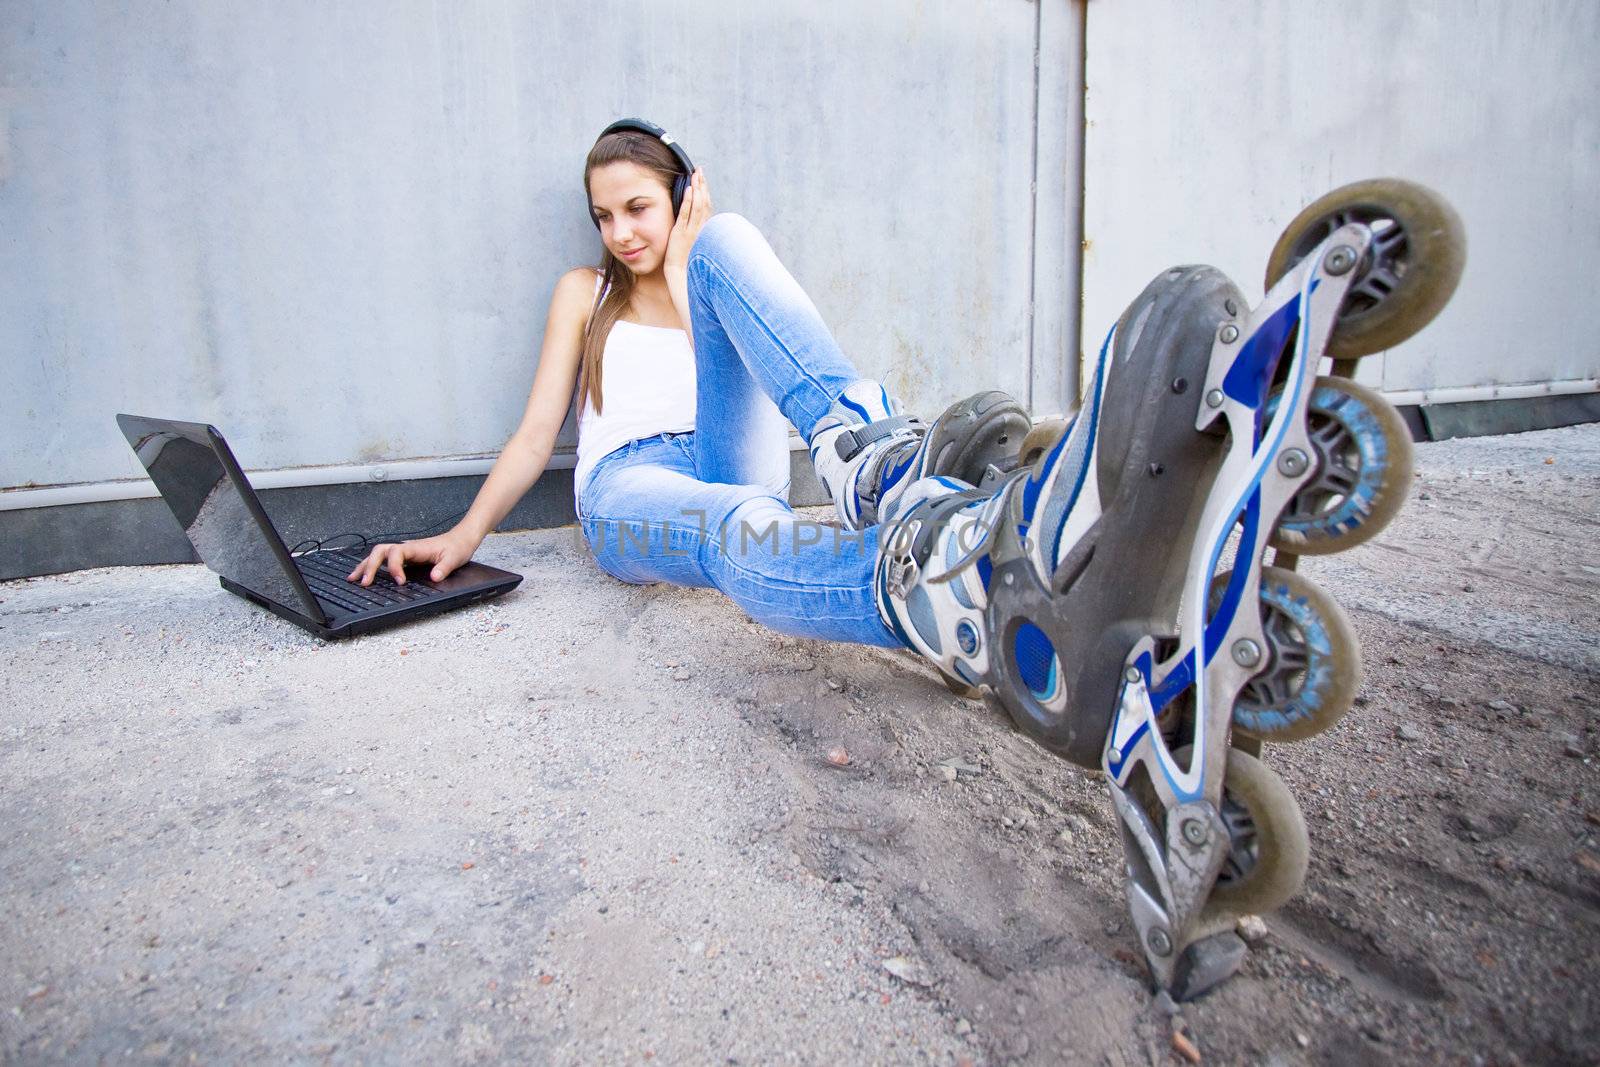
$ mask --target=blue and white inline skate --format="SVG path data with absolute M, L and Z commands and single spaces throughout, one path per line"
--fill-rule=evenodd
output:
M 1213 267 L 1180 267 L 1158 276 L 1123 314 L 1103 344 L 1078 415 L 1058 430 L 1039 427 L 997 489 L 934 476 L 903 486 L 881 516 L 880 607 L 886 620 L 957 687 L 976 687 L 1027 733 L 1068 760 L 1105 771 L 1125 842 L 1127 894 L 1142 949 L 1158 985 L 1184 999 L 1231 975 L 1244 951 L 1232 930 L 1236 916 L 1274 909 L 1299 890 L 1310 850 L 1304 820 L 1287 786 L 1259 759 L 1260 743 L 1298 740 L 1328 728 L 1348 710 L 1360 679 L 1359 643 L 1338 604 L 1293 569 L 1298 555 L 1337 552 L 1372 537 L 1400 509 L 1412 478 L 1410 435 L 1398 413 L 1376 393 L 1349 380 L 1357 357 L 1396 345 L 1422 328 L 1449 301 L 1465 260 L 1461 224 L 1450 207 L 1426 188 L 1378 179 L 1341 188 L 1309 207 L 1289 225 L 1269 259 L 1265 298 L 1252 309 L 1239 289 Z

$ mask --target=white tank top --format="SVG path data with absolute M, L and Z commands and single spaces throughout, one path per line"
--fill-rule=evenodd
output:
M 574 479 L 575 495 L 579 497 L 590 473 L 601 458 L 631 442 L 661 434 L 687 432 L 695 429 L 697 380 L 694 353 L 685 330 L 617 320 L 609 334 L 602 359 L 603 412 L 596 413 L 591 399 L 586 399 L 578 420 L 578 444 Z

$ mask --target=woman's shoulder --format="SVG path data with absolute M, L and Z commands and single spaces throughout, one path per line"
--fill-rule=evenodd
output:
M 580 316 L 585 323 L 594 304 L 598 289 L 599 274 L 593 267 L 577 267 L 566 272 L 558 279 L 552 297 L 552 306 Z
M 566 271 L 558 281 L 557 287 L 558 291 L 569 289 L 586 293 L 592 298 L 598 287 L 602 276 L 600 271 L 590 266 L 579 266 Z

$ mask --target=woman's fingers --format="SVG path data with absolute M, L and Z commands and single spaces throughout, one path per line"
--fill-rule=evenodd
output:
M 394 581 L 399 585 L 404 585 L 406 581 L 404 566 L 406 560 L 405 545 L 395 545 L 390 548 L 387 558 L 387 568 Z
M 711 199 L 703 170 L 697 169 L 695 173 L 695 205 L 701 223 L 712 215 Z
M 345 578 L 349 581 L 357 581 L 364 586 L 370 586 L 381 570 L 387 569 L 396 584 L 406 584 L 405 567 L 407 563 L 430 568 L 426 573 L 430 580 L 440 581 L 471 559 L 471 551 L 463 551 L 451 542 L 433 538 L 396 544 L 378 544 Z
M 695 197 L 695 185 L 693 179 L 686 187 L 673 228 L 680 233 L 686 230 L 694 209 Z
M 404 584 L 403 567 L 405 559 L 404 545 L 398 544 L 380 544 L 375 546 L 369 554 L 347 577 L 347 581 L 357 581 L 364 586 L 370 586 L 380 570 L 386 565 L 397 583 Z
M 378 566 L 382 564 L 382 559 L 389 548 L 387 544 L 374 544 L 371 552 L 366 553 L 366 558 L 355 565 L 355 569 L 344 577 L 344 581 L 351 582 L 359 582 L 364 585 L 373 585 L 373 574 L 378 573 Z
M 436 582 L 442 581 L 462 565 L 466 560 L 453 551 L 448 549 L 441 554 L 429 573 L 429 580 Z

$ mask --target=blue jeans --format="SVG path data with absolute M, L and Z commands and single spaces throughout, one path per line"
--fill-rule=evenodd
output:
M 786 420 L 806 439 L 846 386 L 862 377 L 840 350 L 814 306 L 753 225 L 735 214 L 716 214 L 704 226 L 689 256 L 688 285 L 697 372 L 697 430 L 637 440 L 601 459 L 578 494 L 579 517 L 587 541 L 602 569 L 625 582 L 719 588 L 757 621 L 775 630 L 802 637 L 904 648 L 878 614 L 874 592 L 878 528 L 854 532 L 810 522 L 796 515 L 784 500 L 790 478 Z

